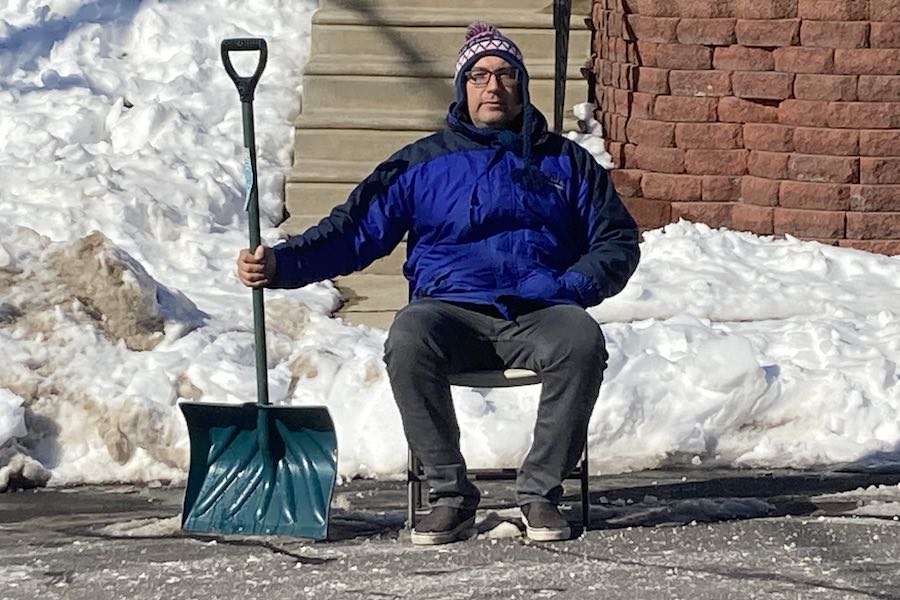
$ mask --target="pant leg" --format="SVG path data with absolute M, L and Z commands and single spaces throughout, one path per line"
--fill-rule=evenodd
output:
M 523 505 L 532 502 L 558 502 L 562 494 L 562 481 L 578 462 L 586 440 L 588 423 L 598 395 L 608 357 L 603 336 L 598 323 L 579 306 L 558 305 L 528 313 L 509 323 L 502 332 L 497 344 L 498 351 L 507 364 L 525 366 L 539 373 L 542 386 L 532 446 L 519 471 L 517 478 L 517 503 Z
M 451 396 L 447 375 L 469 370 L 502 368 L 502 364 L 489 338 L 492 318 L 439 300 L 424 299 L 415 301 L 397 313 L 385 344 L 385 361 L 394 396 L 398 406 L 409 446 L 422 463 L 430 489 L 431 503 L 474 509 L 480 498 L 479 490 L 467 479 L 465 461 L 460 451 L 460 432 Z

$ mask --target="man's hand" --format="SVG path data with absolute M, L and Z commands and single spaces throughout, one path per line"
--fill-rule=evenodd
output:
M 240 281 L 246 286 L 253 288 L 263 288 L 270 284 L 275 274 L 276 266 L 274 251 L 265 245 L 259 245 L 253 255 L 246 249 L 241 249 L 237 262 L 237 270 Z

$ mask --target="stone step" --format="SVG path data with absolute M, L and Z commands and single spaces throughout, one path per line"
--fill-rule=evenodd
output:
M 304 73 L 305 79 L 317 75 L 352 75 L 414 77 L 434 77 L 452 80 L 455 72 L 454 57 L 413 61 L 400 56 L 368 56 L 362 57 L 343 54 L 320 54 L 310 58 L 305 67 Z M 542 79 L 553 80 L 555 75 L 555 65 L 551 59 L 535 58 L 526 61 L 531 81 Z M 583 80 L 582 71 L 586 57 L 570 54 L 566 73 L 567 79 Z
M 299 129 L 345 129 L 368 130 L 418 131 L 422 137 L 441 128 L 446 125 L 446 110 L 422 111 L 403 113 L 385 110 L 376 110 L 349 114 L 345 111 L 325 108 L 310 108 L 302 113 L 295 121 L 295 126 Z M 565 131 L 578 130 L 578 122 L 569 105 L 563 125 Z
M 405 61 L 413 63 L 425 63 L 432 62 L 454 66 L 457 53 L 464 39 L 465 23 L 454 26 L 430 25 L 420 23 L 381 28 L 371 27 L 371 23 L 348 24 L 344 23 L 319 23 L 313 32 L 310 55 L 312 59 L 322 56 L 341 56 L 346 67 L 355 61 L 384 57 L 398 57 Z M 501 32 L 513 40 L 521 50 L 529 69 L 534 59 L 554 60 L 555 35 L 549 16 L 541 15 L 534 22 L 514 27 L 501 28 Z M 591 32 L 586 28 L 582 20 L 573 18 L 573 27 L 569 36 L 569 60 L 581 63 L 590 53 Z M 365 48 L 365 55 L 360 55 L 360 48 Z
M 323 9 L 328 8 L 345 8 L 366 11 L 370 14 L 374 11 L 379 11 L 385 8 L 396 8 L 400 7 L 413 8 L 447 8 L 447 0 L 320 0 L 320 5 Z M 484 9 L 494 8 L 544 10 L 552 10 L 552 0 L 467 0 L 463 3 L 459 3 L 461 8 L 479 15 Z M 574 6 L 578 4 L 579 0 L 573 3 L 573 13 L 576 10 Z M 589 0 L 583 0 L 586 7 Z
M 306 77 L 304 83 L 304 106 L 308 108 L 315 107 L 326 107 L 331 110 L 343 110 L 347 114 L 358 112 L 365 114 L 371 111 L 392 111 L 402 114 L 410 112 L 444 112 L 455 97 L 452 79 L 439 77 L 382 77 L 359 75 L 316 75 Z M 548 119 L 552 118 L 554 82 L 552 78 L 531 80 L 529 87 L 531 101 L 543 112 Z M 588 92 L 587 82 L 580 78 L 566 80 L 566 107 L 586 100 Z
M 381 310 L 375 311 L 355 310 L 341 311 L 336 312 L 335 317 L 342 319 L 345 322 L 352 325 L 364 325 L 376 329 L 388 331 L 397 313 L 397 310 Z
M 291 235 L 298 233 L 294 219 L 304 215 L 326 215 L 336 206 L 345 202 L 357 183 L 342 182 L 338 183 L 298 181 L 286 181 L 286 208 L 291 217 L 280 226 Z
M 334 283 L 340 288 L 344 303 L 341 309 L 342 312 L 384 311 L 396 311 L 406 305 L 408 300 L 408 283 L 405 278 L 398 276 L 358 273 L 336 278 Z
M 361 2 L 354 5 L 348 3 L 341 6 L 324 6 L 314 13 L 312 21 L 314 26 L 330 24 L 376 26 L 380 28 L 395 27 L 445 27 L 459 29 L 457 45 L 462 41 L 467 26 L 475 20 L 480 20 L 494 25 L 507 35 L 505 29 L 522 28 L 540 28 L 553 29 L 552 16 L 552 5 L 544 9 L 523 4 L 512 7 L 494 6 L 479 8 L 460 5 L 455 7 L 418 5 L 413 10 L 408 6 L 390 6 L 374 7 L 367 3 Z M 588 29 L 584 19 L 589 15 L 589 11 L 573 10 L 570 19 L 570 31 Z
M 343 161 L 370 161 L 373 167 L 379 162 L 384 160 L 400 148 L 422 137 L 424 132 L 415 131 L 365 130 L 333 129 L 296 129 L 294 141 L 294 161 L 297 166 L 294 170 L 302 172 L 304 161 L 340 156 Z

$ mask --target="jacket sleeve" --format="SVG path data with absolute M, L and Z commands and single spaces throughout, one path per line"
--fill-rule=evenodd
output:
M 402 151 L 379 166 L 353 190 L 345 203 L 334 208 L 330 214 L 301 235 L 293 237 L 273 248 L 276 260 L 276 272 L 270 288 L 296 288 L 315 282 L 351 273 L 363 269 L 377 259 L 387 255 L 399 244 L 410 224 L 409 195 L 402 178 L 410 163 L 398 157 Z
M 585 253 L 562 275 L 562 284 L 576 291 L 580 302 L 584 307 L 593 306 L 620 292 L 637 267 L 640 255 L 638 227 L 618 196 L 606 171 L 584 150 L 578 147 L 574 159 L 577 169 L 581 174 L 577 202 Z

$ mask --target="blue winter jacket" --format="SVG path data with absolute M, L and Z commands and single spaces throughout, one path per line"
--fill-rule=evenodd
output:
M 530 105 L 530 136 L 508 130 L 478 129 L 468 120 L 460 103 L 452 104 L 446 129 L 404 147 L 383 163 L 352 192 L 347 202 L 337 207 L 316 226 L 274 248 L 277 264 L 273 287 L 292 288 L 360 270 L 392 251 L 407 233 L 407 258 L 402 271 L 410 284 L 410 299 L 431 298 L 495 306 L 507 319 L 534 308 L 556 304 L 595 305 L 621 291 L 639 261 L 638 229 L 614 190 L 607 173 L 583 147 L 547 130 L 546 119 Z M 523 152 L 523 139 L 534 140 L 530 153 Z

